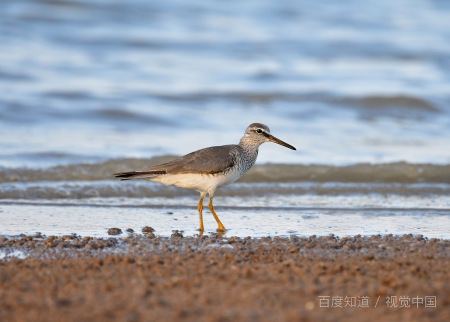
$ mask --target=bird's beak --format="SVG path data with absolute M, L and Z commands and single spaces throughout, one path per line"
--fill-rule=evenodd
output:
M 289 144 L 271 135 L 267 136 L 270 142 L 273 142 L 286 147 L 292 150 L 296 150 L 296 148 Z

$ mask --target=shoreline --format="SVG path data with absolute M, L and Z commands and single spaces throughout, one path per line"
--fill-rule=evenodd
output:
M 123 238 L 79 238 L 75 235 L 30 237 L 11 239 L 0 238 L 0 254 L 8 252 L 25 258 L 12 257 L 0 261 L 0 321 L 28 321 L 32 315 L 36 321 L 147 321 L 151 320 L 222 321 L 274 321 L 372 321 L 376 319 L 383 321 L 448 321 L 450 317 L 449 271 L 450 259 L 450 240 L 426 238 L 420 235 L 383 235 L 343 237 L 332 236 L 239 238 L 235 237 L 225 238 L 217 234 L 199 237 L 178 237 L 176 231 L 172 237 L 158 237 L 153 234 L 132 234 Z M 425 303 L 412 303 L 431 298 L 435 298 L 435 307 L 425 307 Z M 386 300 L 396 295 L 397 307 L 387 307 Z M 409 307 L 400 307 L 400 297 L 409 297 Z M 329 307 L 320 307 L 328 301 Z

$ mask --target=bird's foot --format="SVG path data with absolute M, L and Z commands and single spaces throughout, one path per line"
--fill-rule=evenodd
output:
M 198 229 L 199 233 L 198 235 L 201 236 L 203 235 L 204 231 L 203 227 L 201 227 Z
M 217 232 L 222 234 L 226 232 L 226 230 L 224 226 L 219 226 L 216 230 Z

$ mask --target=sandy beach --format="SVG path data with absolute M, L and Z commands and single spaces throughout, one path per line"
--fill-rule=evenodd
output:
M 4 257 L 0 262 L 0 321 L 7 321 L 296 321 L 448 321 L 450 317 L 449 270 L 448 272 L 450 241 L 441 239 L 428 239 L 420 235 L 380 236 L 339 238 L 335 236 L 322 237 L 258 238 L 224 238 L 215 234 L 199 237 L 159 237 L 150 234 L 130 234 L 126 237 L 97 238 L 69 236 L 26 236 L 0 239 L 0 253 Z

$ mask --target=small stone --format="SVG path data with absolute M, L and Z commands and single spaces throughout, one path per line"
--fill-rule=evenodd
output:
M 85 243 L 83 242 L 75 242 L 73 245 L 74 247 L 81 248 L 85 246 Z
M 91 243 L 85 246 L 85 248 L 90 249 L 98 249 L 98 247 L 97 243 L 93 242 L 95 243 Z
M 152 227 L 146 226 L 142 228 L 142 232 L 146 233 L 150 233 L 154 231 L 154 229 Z
M 71 247 L 71 243 L 67 242 L 64 242 L 58 245 L 63 248 L 67 248 Z
M 118 235 L 122 233 L 121 229 L 117 228 L 111 228 L 109 229 L 108 230 L 108 235 Z
M 49 240 L 44 243 L 49 247 L 54 248 L 56 245 L 53 241 Z
M 132 233 L 135 231 L 133 229 L 129 228 L 125 230 L 127 231 L 125 232 Z

